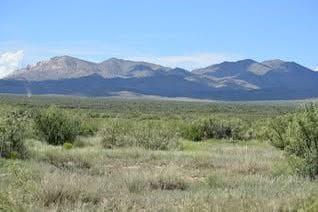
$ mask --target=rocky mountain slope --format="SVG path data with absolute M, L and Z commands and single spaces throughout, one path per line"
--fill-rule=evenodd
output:
M 25 68 L 18 70 L 6 78 L 8 79 L 25 80 L 32 81 L 55 80 L 68 79 L 73 78 L 77 78 L 87 76 L 94 74 L 98 74 L 105 78 L 109 78 L 120 77 L 124 78 L 129 77 L 139 77 L 152 76 L 156 74 L 170 70 L 170 68 L 168 68 L 153 64 L 144 62 L 140 62 L 130 61 L 119 59 L 113 58 L 104 61 L 100 63 L 95 63 L 83 60 L 68 56 L 61 56 L 59 57 L 54 57 L 47 61 L 41 61 L 34 65 L 29 65 Z

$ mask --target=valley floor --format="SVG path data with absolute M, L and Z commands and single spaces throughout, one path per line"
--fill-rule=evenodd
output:
M 124 211 L 257 211 L 285 211 L 308 210 L 316 203 L 314 198 L 318 193 L 318 182 L 298 177 L 289 173 L 283 152 L 280 151 L 265 143 L 254 141 L 232 143 L 226 140 L 210 140 L 203 142 L 192 142 L 183 140 L 183 148 L 179 151 L 155 151 L 133 148 L 103 149 L 100 145 L 100 137 L 81 138 L 81 145 L 68 150 L 62 147 L 50 146 L 36 140 L 28 140 L 27 144 L 31 148 L 32 159 L 24 161 L 0 159 L 0 210 L 54 211 L 103 211 L 107 210 Z

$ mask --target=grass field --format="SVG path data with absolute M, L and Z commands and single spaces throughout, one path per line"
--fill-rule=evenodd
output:
M 288 113 L 292 113 L 298 110 L 298 104 L 270 103 L 266 104 L 189 102 L 138 100 L 103 99 L 55 97 L 38 97 L 0 96 L 1 116 L 5 116 L 9 111 L 20 110 L 31 112 L 55 104 L 72 114 L 78 114 L 91 124 L 97 127 L 98 131 L 91 135 L 77 137 L 71 148 L 50 145 L 46 143 L 31 130 L 27 134 L 25 142 L 31 156 L 26 160 L 0 159 L 0 210 L 9 211 L 315 211 L 318 207 L 318 181 L 294 174 L 290 167 L 283 151 L 273 147 L 268 142 L 257 137 L 235 140 L 229 138 L 219 139 L 209 139 L 198 142 L 191 141 L 182 137 L 179 132 L 180 126 L 194 120 L 209 117 L 216 117 L 223 119 L 238 118 L 252 128 L 263 123 L 269 118 Z M 112 148 L 104 148 L 100 131 L 114 119 L 140 126 L 139 130 L 143 132 L 149 131 L 147 122 L 159 123 L 170 131 L 175 132 L 180 145 L 177 149 L 158 150 L 135 145 Z M 139 132 L 133 136 L 144 135 Z

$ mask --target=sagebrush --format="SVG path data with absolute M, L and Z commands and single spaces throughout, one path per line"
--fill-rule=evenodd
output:
M 62 109 L 58 108 L 54 106 L 51 106 L 47 109 L 41 110 L 35 117 L 35 125 L 41 137 L 48 143 L 54 145 L 61 145 L 67 142 L 69 143 L 73 143 L 75 139 L 80 133 L 80 127 L 82 126 L 79 118 L 69 113 Z

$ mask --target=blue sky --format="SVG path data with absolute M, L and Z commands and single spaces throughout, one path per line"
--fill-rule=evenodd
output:
M 150 61 L 172 66 L 179 66 L 190 69 L 223 61 L 249 58 L 261 61 L 276 58 L 297 62 L 312 68 L 318 68 L 318 0 L 221 0 L 217 1 L 209 0 L 115 0 L 92 0 L 86 1 L 76 0 L 0 0 L 0 71 L 11 66 L 21 66 L 58 55 L 69 55 L 89 60 L 100 61 L 112 57 Z M 5 64 L 6 60 L 11 61 L 9 65 Z

